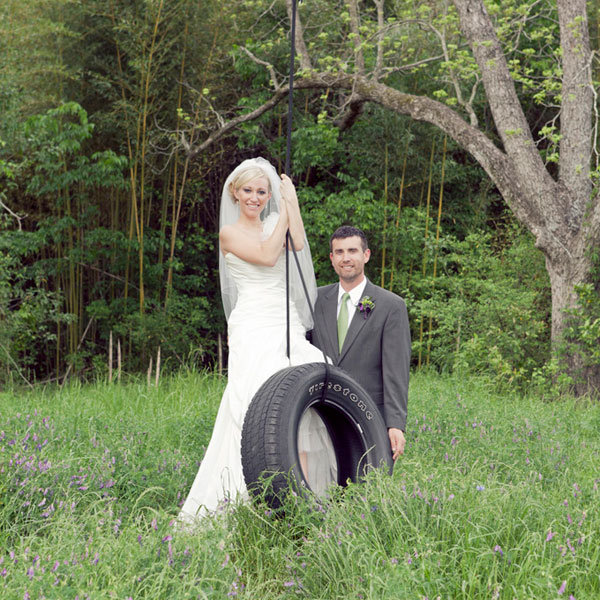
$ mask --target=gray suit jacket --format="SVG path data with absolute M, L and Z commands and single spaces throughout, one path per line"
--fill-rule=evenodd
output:
M 367 281 L 363 295 L 371 298 L 375 306 L 366 318 L 358 309 L 351 322 L 341 352 L 338 352 L 337 321 L 338 283 L 319 288 L 315 309 L 315 320 L 312 342 L 329 356 L 335 364 L 349 373 L 357 382 L 363 386 L 380 409 L 387 427 L 393 427 L 405 430 L 406 423 L 411 343 L 407 309 L 402 298 Z

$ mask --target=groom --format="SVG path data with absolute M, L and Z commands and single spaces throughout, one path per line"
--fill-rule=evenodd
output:
M 315 320 L 312 342 L 334 360 L 334 364 L 345 370 L 367 391 L 382 413 L 387 428 L 394 460 L 404 452 L 411 343 L 407 310 L 404 300 L 398 296 L 373 284 L 365 277 L 364 268 L 370 257 L 370 252 L 365 234 L 360 229 L 349 226 L 342 226 L 333 233 L 330 240 L 330 259 L 340 282 L 319 288 L 315 309 Z

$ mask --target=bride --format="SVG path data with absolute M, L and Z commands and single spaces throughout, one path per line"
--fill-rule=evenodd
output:
M 190 523 L 213 512 L 228 501 L 248 497 L 241 462 L 241 435 L 244 417 L 251 400 L 262 383 L 277 371 L 288 366 L 324 360 L 323 353 L 305 339 L 305 331 L 312 327 L 309 303 L 304 294 L 294 260 L 290 257 L 290 359 L 286 355 L 286 305 L 284 248 L 287 228 L 292 237 L 312 303 L 316 295 L 316 285 L 311 258 L 295 189 L 291 179 L 285 175 L 278 176 L 272 165 L 263 158 L 244 160 L 230 175 L 224 185 L 220 209 L 219 256 L 222 299 L 228 323 L 228 380 L 217 415 L 211 439 L 193 484 L 178 517 L 179 521 Z M 304 415 L 298 435 L 299 452 L 303 471 L 310 486 L 316 493 L 322 493 L 330 482 L 337 478 L 332 445 L 323 423 L 315 412 L 310 409 Z

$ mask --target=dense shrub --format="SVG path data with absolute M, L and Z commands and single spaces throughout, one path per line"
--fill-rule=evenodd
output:
M 541 253 L 535 249 L 529 234 L 516 231 L 507 244 L 499 247 L 490 233 L 471 233 L 462 241 L 450 238 L 444 238 L 444 254 L 438 258 L 439 275 L 435 278 L 421 278 L 411 284 L 409 305 L 413 327 L 413 351 L 421 365 L 430 364 L 442 370 L 460 370 L 489 375 L 498 385 L 513 384 L 526 385 L 535 369 L 540 367 L 550 357 L 550 308 L 549 287 Z

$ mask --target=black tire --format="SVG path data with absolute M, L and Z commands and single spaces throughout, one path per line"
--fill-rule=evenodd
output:
M 329 366 L 329 382 L 324 398 L 322 392 L 325 376 L 325 365 L 321 363 L 311 363 L 283 369 L 271 376 L 256 393 L 247 411 L 243 425 L 241 447 L 243 472 L 248 489 L 256 495 L 262 495 L 273 508 L 279 508 L 292 483 L 300 490 L 311 489 L 299 466 L 298 429 L 303 414 L 309 408 L 316 410 L 326 427 L 332 442 L 337 463 L 337 483 L 343 487 L 348 480 L 357 481 L 371 468 L 386 465 L 391 472 L 393 465 L 387 432 L 383 419 L 377 407 L 364 389 L 340 368 Z M 268 488 L 263 486 L 268 480 Z

